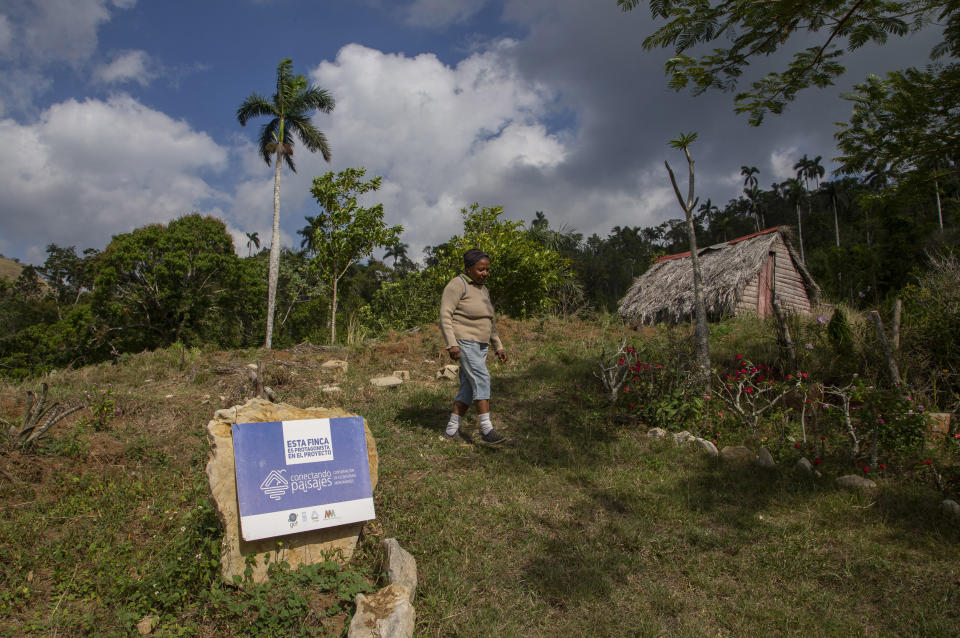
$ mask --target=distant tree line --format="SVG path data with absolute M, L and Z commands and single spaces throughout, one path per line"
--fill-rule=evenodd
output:
M 425 250 L 423 267 L 409 257 L 399 229 L 382 225 L 382 208 L 340 210 L 331 192 L 372 185 L 361 181 L 363 170 L 325 176 L 316 188 L 321 213 L 306 220 L 299 249 L 283 248 L 279 259 L 274 340 L 277 347 L 288 347 L 306 340 L 317 343 L 353 341 L 386 329 L 402 329 L 434 321 L 438 296 L 447 280 L 460 270 L 460 254 L 475 245 L 490 253 L 495 267 L 489 284 L 499 311 L 520 318 L 546 313 L 613 310 L 633 279 L 644 272 L 656 257 L 687 250 L 686 220 L 672 219 L 651 227 L 615 226 L 605 238 L 597 234 L 586 237 L 567 226 L 552 227 L 546 214 L 537 210 L 528 223 L 506 220 L 502 208 L 475 205 L 462 211 L 464 232 Z M 246 258 L 239 255 L 221 220 L 194 214 L 118 235 L 102 250 L 50 245 L 43 265 L 24 267 L 16 281 L 0 281 L 0 377 L 17 379 L 59 368 L 109 360 L 128 353 L 180 344 L 190 347 L 236 348 L 261 346 L 266 322 L 268 251 L 249 238 Z M 793 238 L 828 299 L 859 307 L 880 306 L 926 272 L 929 254 L 958 253 L 960 184 L 954 171 L 937 172 L 937 189 L 924 180 L 841 177 L 821 182 L 820 157 L 796 162 L 797 177 L 760 189 L 757 169 L 744 166 L 744 194 L 720 208 L 708 199 L 699 204 L 693 219 L 700 246 L 709 246 L 776 225 L 794 226 Z M 386 262 L 369 258 L 373 247 L 364 243 L 358 259 L 345 254 L 360 245 L 349 224 L 365 215 L 360 234 L 381 233 L 376 244 L 387 246 Z M 334 311 L 347 332 L 332 333 Z M 333 307 L 333 284 L 337 285 L 338 303 Z

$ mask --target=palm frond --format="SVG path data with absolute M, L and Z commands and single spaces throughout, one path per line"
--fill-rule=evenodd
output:
M 312 152 L 320 151 L 325 161 L 330 161 L 331 153 L 325 134 L 314 126 L 309 118 L 303 116 L 288 119 L 288 127 L 295 131 L 297 135 L 306 148 Z
M 236 113 L 237 118 L 240 124 L 244 126 L 248 120 L 254 117 L 275 115 L 275 111 L 274 107 L 264 96 L 254 93 L 245 98 Z
M 325 113 L 330 113 L 335 107 L 335 100 L 327 90 L 312 86 L 298 96 L 297 104 L 303 111 L 318 110 Z
M 258 146 L 258 150 L 268 166 L 272 164 L 272 157 L 277 141 L 276 137 L 279 126 L 279 118 L 275 118 L 262 126 Z

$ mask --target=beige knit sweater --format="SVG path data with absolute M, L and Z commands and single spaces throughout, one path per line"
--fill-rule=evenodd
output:
M 488 343 L 493 346 L 495 352 L 504 348 L 497 334 L 494 315 L 494 308 L 490 299 L 489 292 L 485 286 L 474 283 L 468 276 L 461 274 L 451 280 L 444 289 L 441 300 L 440 311 L 440 328 L 448 349 L 457 345 L 457 339 Z

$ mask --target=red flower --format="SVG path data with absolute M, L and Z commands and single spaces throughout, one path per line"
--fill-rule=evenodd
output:
M 745 355 L 741 354 L 737 354 L 736 356 L 735 354 L 735 359 L 738 360 L 738 361 L 743 359 Z
M 625 364 L 625 360 L 622 358 L 620 358 L 618 364 L 619 365 L 621 366 Z
M 820 439 L 822 441 L 826 440 L 825 439 L 825 436 L 821 436 Z
M 865 466 L 861 469 L 866 473 L 870 472 L 869 471 L 869 467 L 867 466 Z
M 814 465 L 815 464 L 820 464 L 822 463 L 822 459 L 818 457 L 813 460 Z
M 786 378 L 787 380 L 791 380 L 793 378 L 792 375 L 788 374 L 787 376 L 786 374 Z
M 798 449 L 802 446 L 801 445 L 800 443 L 795 443 L 795 448 Z
M 886 470 L 887 469 L 885 464 L 879 464 L 879 468 L 882 470 Z

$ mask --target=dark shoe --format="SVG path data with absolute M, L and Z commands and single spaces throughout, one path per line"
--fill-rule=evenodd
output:
M 469 444 L 472 442 L 458 430 L 457 432 L 452 435 L 450 435 L 445 432 L 441 435 L 441 440 L 448 441 L 463 444 Z
M 506 437 L 497 432 L 495 429 L 491 429 L 488 433 L 484 434 L 482 432 L 478 432 L 479 435 L 482 441 L 489 444 L 498 444 L 502 443 L 506 441 Z

